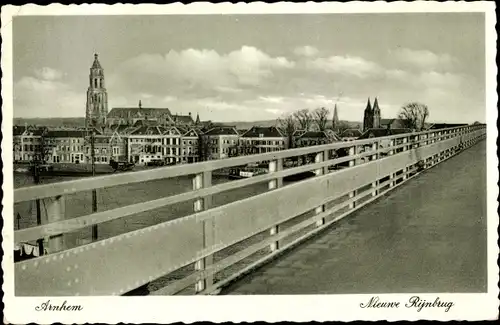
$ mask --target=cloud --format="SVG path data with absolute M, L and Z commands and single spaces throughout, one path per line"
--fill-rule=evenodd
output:
M 266 80 L 272 77 L 275 71 L 293 68 L 296 64 L 284 57 L 273 57 L 254 47 L 244 46 L 239 49 L 225 54 L 221 54 L 214 50 L 200 49 L 188 49 L 180 51 L 171 50 L 166 55 L 145 53 L 128 60 L 119 66 L 113 76 L 109 79 L 108 88 L 113 86 L 122 87 L 129 86 L 131 90 L 138 87 L 153 89 L 158 93 L 168 91 L 168 89 L 186 91 L 190 90 L 220 92 L 238 92 L 241 87 L 251 87 L 260 85 Z
M 411 74 L 408 72 L 404 70 L 396 69 L 390 69 L 385 72 L 387 77 L 387 78 L 399 81 L 405 81 L 411 78 Z
M 40 79 L 47 80 L 51 81 L 61 79 L 63 75 L 63 73 L 57 70 L 47 67 L 43 67 L 43 68 L 35 70 L 35 76 Z
M 299 56 L 310 57 L 316 56 L 319 52 L 320 51 L 316 48 L 315 47 L 306 45 L 307 46 L 304 46 L 298 47 L 294 49 L 294 53 Z
M 283 97 L 267 96 L 260 96 L 259 99 L 265 102 L 272 103 L 282 103 L 284 98 Z
M 384 70 L 378 64 L 364 59 L 360 57 L 350 56 L 331 56 L 327 58 L 319 58 L 309 61 L 307 64 L 309 68 L 321 70 L 328 72 L 357 77 L 363 79 L 380 74 Z
M 390 51 L 390 57 L 402 63 L 422 69 L 452 69 L 457 62 L 457 59 L 448 54 L 437 54 L 433 52 L 426 50 L 414 50 L 406 48 L 402 48 L 394 51 Z
M 457 74 L 449 73 L 441 73 L 434 71 L 424 72 L 419 75 L 418 80 L 421 84 L 429 88 L 433 88 L 456 89 L 460 88 L 462 81 L 462 76 Z
M 70 117 L 81 116 L 85 114 L 85 104 L 86 96 L 84 92 L 77 92 L 68 85 L 62 82 L 51 79 L 57 75 L 45 69 L 46 75 L 39 75 L 46 78 L 24 77 L 14 83 L 14 112 L 15 116 L 30 117 Z

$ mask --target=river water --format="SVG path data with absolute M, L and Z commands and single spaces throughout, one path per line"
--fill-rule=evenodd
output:
M 185 176 L 172 179 L 164 179 L 107 188 L 97 190 L 97 198 L 98 212 L 173 195 L 192 190 L 192 177 Z M 98 240 L 104 239 L 192 214 L 194 201 L 188 201 L 98 224 Z M 268 191 L 268 182 L 264 182 L 212 195 L 212 208 L 259 194 Z M 92 213 L 92 195 L 91 191 L 70 194 L 65 196 L 65 218 L 68 219 L 86 215 Z M 153 281 L 133 294 L 147 294 L 165 286 L 170 283 L 187 275 L 194 271 L 193 263 Z M 21 202 L 14 205 L 14 214 L 21 216 L 19 223 L 20 229 L 36 226 L 36 208 L 35 201 Z M 91 226 L 71 233 L 66 233 L 64 237 L 66 249 L 72 248 L 92 242 L 92 235 Z M 265 248 L 250 257 L 216 274 L 215 279 L 222 279 L 269 253 L 269 248 Z M 248 246 L 247 241 L 254 242 L 262 240 L 268 236 L 268 232 L 259 234 L 214 254 L 214 261 L 224 258 Z M 14 181 L 16 188 L 33 185 L 33 181 L 30 175 L 15 174 Z M 64 177 L 46 177 L 41 180 L 41 184 L 46 184 L 70 180 L 76 178 Z M 231 181 L 222 176 L 212 176 L 212 185 L 214 185 Z M 50 199 L 43 199 L 41 203 L 42 216 L 45 212 Z M 192 286 L 190 286 L 180 294 L 192 294 Z M 14 228 L 18 229 L 16 219 Z M 290 183 L 284 181 L 284 185 Z
M 172 179 L 163 179 L 101 189 L 97 189 L 97 200 L 98 212 L 174 195 L 192 190 L 192 177 L 179 177 Z M 185 216 L 193 213 L 193 200 L 191 200 L 107 222 L 98 225 L 98 240 L 107 238 Z M 86 215 L 92 213 L 92 195 L 91 191 L 70 194 L 65 196 L 65 219 Z M 267 184 L 265 182 L 213 195 L 213 203 L 214 207 L 261 193 L 267 191 Z M 36 206 L 34 201 L 16 203 L 13 210 L 16 217 L 14 223 L 16 229 L 21 229 L 36 226 Z M 87 243 L 91 240 L 91 228 L 90 227 L 65 235 L 65 241 L 68 248 Z M 30 175 L 24 174 L 14 174 L 14 180 L 15 188 L 33 185 L 33 181 Z M 69 177 L 43 177 L 41 183 L 46 184 L 76 179 Z M 214 185 L 230 181 L 226 177 L 213 176 L 212 182 Z M 42 216 L 45 213 L 50 199 L 43 199 L 41 203 Z M 16 216 L 20 216 L 19 223 Z

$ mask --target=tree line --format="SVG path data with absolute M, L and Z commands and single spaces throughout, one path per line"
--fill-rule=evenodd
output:
M 344 121 L 340 121 L 335 110 L 329 127 L 328 123 L 331 113 L 325 106 L 311 110 L 312 109 L 301 109 L 285 115 L 277 120 L 277 126 L 283 135 L 287 137 L 290 147 L 293 147 L 295 131 L 326 131 L 330 130 L 340 135 L 343 132 L 350 127 L 348 123 Z

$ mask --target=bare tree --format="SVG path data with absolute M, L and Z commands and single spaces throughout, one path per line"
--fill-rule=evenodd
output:
M 425 127 L 425 122 L 429 115 L 429 110 L 427 106 L 423 104 L 417 102 L 413 102 L 407 104 L 403 106 L 398 116 L 405 128 L 408 128 L 414 130 L 421 130 Z
M 237 145 L 235 147 L 236 150 L 233 152 L 233 156 L 240 156 L 249 155 L 257 153 L 257 147 L 246 142 L 239 141 L 241 142 Z
M 300 129 L 303 130 L 308 131 L 312 125 L 313 119 L 311 112 L 307 109 L 302 109 L 293 113 L 293 116 L 296 120 Z
M 288 140 L 288 144 L 289 148 L 293 148 L 294 146 L 294 139 L 293 137 L 296 130 L 296 122 L 293 116 L 294 115 L 287 115 L 282 118 L 277 119 L 277 126 L 281 133 L 285 136 L 286 136 Z
M 320 131 L 325 131 L 328 119 L 329 111 L 324 107 L 322 107 L 315 110 L 314 109 L 313 116 L 314 122 L 319 130 Z
M 48 136 L 48 129 L 43 127 L 40 131 L 40 135 L 39 144 L 35 145 L 33 158 L 33 162 L 35 166 L 46 163 L 49 159 L 54 148 L 56 144 L 55 139 Z
M 210 159 L 213 149 L 213 144 L 209 136 L 204 135 L 200 135 L 198 141 L 198 152 L 200 160 L 201 161 L 206 161 Z

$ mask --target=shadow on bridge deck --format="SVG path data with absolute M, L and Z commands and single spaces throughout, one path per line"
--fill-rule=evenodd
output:
M 486 142 L 482 141 L 469 149 L 427 171 L 375 202 L 345 218 L 322 233 L 224 289 L 222 294 L 313 294 L 455 292 L 485 292 L 487 287 L 486 226 Z

